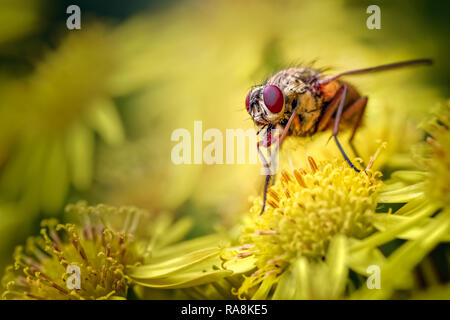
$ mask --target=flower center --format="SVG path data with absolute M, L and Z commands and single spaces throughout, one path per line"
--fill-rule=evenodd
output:
M 371 221 L 376 205 L 376 192 L 381 183 L 379 172 L 356 172 L 343 161 L 338 160 L 317 164 L 312 157 L 307 157 L 310 167 L 309 171 L 301 170 L 282 171 L 276 183 L 268 190 L 267 199 L 267 209 L 260 215 L 262 203 L 261 196 L 255 200 L 249 214 L 245 217 L 243 229 L 240 238 L 241 245 L 238 250 L 237 257 L 242 258 L 252 256 L 256 258 L 256 265 L 258 269 L 251 277 L 246 279 L 243 286 L 249 288 L 259 283 L 268 276 L 280 274 L 294 259 L 300 256 L 320 259 L 325 255 L 330 240 L 338 234 L 359 238 L 371 231 Z

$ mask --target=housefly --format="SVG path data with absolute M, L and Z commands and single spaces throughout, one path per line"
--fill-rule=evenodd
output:
M 260 148 L 268 148 L 276 142 L 276 150 L 278 150 L 286 136 L 291 135 L 302 137 L 310 136 L 331 129 L 334 140 L 348 165 L 356 171 L 360 171 L 351 161 L 345 152 L 338 138 L 339 129 L 346 128 L 353 128 L 349 140 L 351 146 L 356 133 L 362 122 L 368 99 L 367 95 L 363 97 L 354 86 L 340 79 L 343 77 L 419 65 L 432 65 L 432 59 L 416 59 L 349 71 L 326 77 L 319 69 L 295 67 L 279 71 L 262 84 L 251 89 L 245 100 L 246 109 L 255 124 L 259 137 L 257 147 L 264 166 L 269 168 L 269 162 L 265 158 Z M 269 171 L 266 176 L 264 189 L 262 214 L 265 208 L 267 191 L 273 172 Z M 281 132 L 276 136 L 272 133 L 276 131 Z

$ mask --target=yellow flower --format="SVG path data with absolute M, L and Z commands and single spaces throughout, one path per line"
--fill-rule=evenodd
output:
M 430 176 L 427 183 L 427 192 L 431 198 L 442 203 L 445 207 L 450 208 L 450 200 L 449 196 L 450 192 L 450 101 L 449 101 L 446 108 L 442 108 L 432 119 L 426 128 L 430 136 L 427 141 L 433 150 L 433 154 L 431 158 L 427 159 L 426 163 L 430 170 Z
M 184 235 L 189 225 L 183 222 L 171 226 L 172 230 L 167 231 L 171 221 L 167 220 L 149 224 L 148 214 L 144 211 L 131 207 L 118 208 L 101 205 L 90 207 L 82 203 L 67 206 L 68 215 L 77 215 L 77 223 L 58 224 L 54 219 L 42 221 L 41 237 L 29 238 L 25 247 L 19 246 L 14 255 L 15 265 L 8 267 L 2 282 L 6 289 L 3 295 L 4 299 L 108 299 L 126 298 L 132 280 L 127 274 L 127 268 L 138 265 L 159 248 L 179 239 L 179 235 Z M 78 282 L 73 276 L 79 276 L 79 287 L 74 286 Z M 78 272 L 73 273 L 76 268 Z
M 120 117 L 112 100 L 110 85 L 112 75 L 117 67 L 117 63 L 113 48 L 115 44 L 101 25 L 94 25 L 79 32 L 72 32 L 63 39 L 57 50 L 47 52 L 42 60 L 37 63 L 33 73 L 26 77 L 12 81 L 3 87 L 0 93 L 0 162 L 3 168 L 0 177 L 1 202 L 16 202 L 19 211 L 30 213 L 42 211 L 52 214 L 59 212 L 64 205 L 68 192 L 72 186 L 77 190 L 87 190 L 92 182 L 97 132 L 103 141 L 111 145 L 117 145 L 123 141 L 124 135 Z
M 433 117 L 424 122 L 423 127 L 428 134 L 427 143 L 423 142 L 415 146 L 415 152 L 411 156 L 421 168 L 420 170 L 401 170 L 395 171 L 380 190 L 379 197 L 379 202 L 385 205 L 396 204 L 403 204 L 403 206 L 393 214 L 378 214 L 374 226 L 382 233 L 373 235 L 354 247 L 356 248 L 364 246 L 374 247 L 394 238 L 410 240 L 394 251 L 384 263 L 383 274 L 383 290 L 362 290 L 354 295 L 355 298 L 377 299 L 390 297 L 396 288 L 409 289 L 414 286 L 411 272 L 417 265 L 425 269 L 433 263 L 427 256 L 439 243 L 450 241 L 450 204 L 448 195 L 450 190 L 450 110 L 449 106 L 437 111 Z M 426 281 L 427 293 L 422 293 L 417 289 L 413 290 L 415 295 L 424 297 L 428 294 L 433 295 L 440 287 L 435 285 L 440 283 L 430 283 Z
M 42 26 L 40 24 L 42 17 L 38 16 L 41 10 L 44 2 L 39 0 L 31 2 L 24 0 L 3 0 L 0 4 L 0 43 L 1 45 L 14 43 L 13 41 L 36 32 L 40 30 Z
M 139 251 L 138 244 L 133 236 L 142 212 L 132 208 L 125 208 L 117 209 L 101 205 L 94 207 L 88 207 L 81 204 L 75 206 L 69 206 L 67 211 L 76 211 L 84 223 L 80 226 L 75 224 L 58 224 L 54 219 L 42 221 L 41 237 L 29 238 L 25 247 L 19 246 L 14 255 L 15 261 L 14 266 L 9 267 L 3 281 L 8 289 L 2 296 L 7 299 L 102 299 L 113 297 L 126 297 L 130 280 L 125 274 L 125 267 L 142 261 L 142 255 Z M 102 217 L 120 213 L 129 216 L 129 225 L 124 227 L 123 231 L 115 231 L 102 221 Z M 68 282 L 71 275 L 67 270 L 72 266 L 79 268 L 80 284 L 79 289 L 73 289 Z
M 380 189 L 386 191 L 378 171 L 355 172 L 344 161 L 336 159 L 316 163 L 313 158 L 308 156 L 309 169 L 285 169 L 280 172 L 277 181 L 269 188 L 266 211 L 261 215 L 262 196 L 255 199 L 249 213 L 244 217 L 237 237 L 218 234 L 190 240 L 165 249 L 142 265 L 131 269 L 129 275 L 141 286 L 140 297 L 149 298 L 156 296 L 154 289 L 181 289 L 185 297 L 204 299 L 231 299 L 230 293 L 241 299 L 327 299 L 350 298 L 354 299 L 391 298 L 401 290 L 415 290 L 419 287 L 411 273 L 436 245 L 443 241 L 448 241 L 449 212 L 430 218 L 440 208 L 434 204 L 428 205 L 419 198 L 409 202 L 393 214 L 391 209 L 386 208 Z M 382 273 L 380 290 L 369 290 L 367 282 L 372 270 L 378 270 Z M 387 257 L 382 247 L 397 239 L 408 240 Z
M 418 170 L 398 171 L 394 172 L 380 196 L 382 201 L 388 203 L 396 203 L 409 201 L 420 198 L 429 203 L 438 204 L 443 207 L 450 208 L 450 199 L 448 196 L 450 191 L 450 101 L 447 106 L 436 111 L 434 115 L 427 120 L 422 125 L 428 135 L 426 140 L 428 144 L 422 143 L 416 145 L 416 152 L 414 156 L 418 165 L 422 167 Z
M 31 229 L 32 222 L 38 213 L 54 216 L 61 212 L 70 194 L 74 191 L 85 191 L 90 188 L 94 179 L 96 152 L 98 146 L 104 144 L 116 146 L 124 140 L 122 122 L 112 98 L 110 86 L 111 78 L 117 68 L 117 59 L 112 38 L 100 24 L 94 24 L 75 32 L 68 32 L 56 49 L 47 51 L 37 63 L 29 75 L 14 78 L 0 85 L 0 230 L 4 239 L 0 246 L 0 267 L 10 252 L 11 245 L 24 237 Z M 10 233 L 13 228 L 22 231 Z
M 257 270 L 246 279 L 238 291 L 239 297 L 252 296 L 255 287 L 271 279 L 272 284 L 276 283 L 284 270 L 299 258 L 304 257 L 319 260 L 325 257 L 330 241 L 337 235 L 343 235 L 354 238 L 360 238 L 372 231 L 372 219 L 375 212 L 377 190 L 381 184 L 381 173 L 369 171 L 358 173 L 348 166 L 344 161 L 338 160 L 316 164 L 312 157 L 307 157 L 310 167 L 309 171 L 296 169 L 289 171 L 282 171 L 278 180 L 268 191 L 267 208 L 264 213 L 260 215 L 262 202 L 260 197 L 255 200 L 248 216 L 244 219 L 240 241 L 241 245 L 233 250 L 235 254 L 234 258 L 254 257 Z M 226 259 L 234 259 L 232 254 L 226 253 Z

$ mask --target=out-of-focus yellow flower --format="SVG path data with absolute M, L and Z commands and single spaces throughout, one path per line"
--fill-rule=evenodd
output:
M 139 246 L 134 234 L 139 222 L 139 216 L 143 213 L 131 208 L 118 209 L 102 206 L 90 208 L 80 205 L 67 208 L 82 215 L 83 225 L 67 224 L 59 224 L 54 220 L 47 220 L 42 223 L 41 237 L 29 238 L 26 247 L 18 247 L 14 255 L 15 259 L 14 266 L 10 267 L 3 281 L 7 289 L 3 296 L 7 299 L 105 299 L 113 297 L 126 297 L 130 280 L 125 274 L 125 267 L 142 261 L 143 250 L 139 251 Z M 121 219 L 128 218 L 128 225 L 124 223 L 120 232 L 112 229 L 103 223 L 104 218 L 108 219 L 108 215 L 121 213 Z M 79 268 L 79 288 L 71 288 L 68 284 L 71 273 L 67 272 L 68 268 L 74 266 Z
M 58 212 L 64 205 L 69 188 L 73 186 L 78 190 L 85 190 L 91 185 L 93 173 L 95 140 L 95 131 L 109 144 L 117 144 L 123 141 L 123 130 L 120 118 L 111 99 L 108 83 L 116 64 L 113 42 L 102 27 L 98 25 L 69 34 L 56 51 L 49 52 L 43 60 L 37 64 L 35 71 L 27 78 L 15 81 L 2 88 L 0 96 L 0 161 L 3 166 L 0 178 L 1 202 L 17 201 L 21 210 L 35 212 L 40 209 L 51 214 Z
M 38 31 L 40 27 L 39 22 L 40 21 L 39 12 L 42 8 L 42 1 L 39 0 L 30 2 L 26 0 L 3 0 L 0 4 L 0 45 L 10 42 L 22 36 Z
M 153 222 L 147 212 L 131 207 L 113 207 L 102 205 L 90 207 L 82 202 L 75 205 L 69 205 L 66 210 L 71 218 L 75 215 L 77 222 L 64 224 L 58 224 L 55 219 L 45 220 L 42 223 L 41 237 L 29 238 L 25 247 L 19 246 L 14 254 L 15 264 L 8 268 L 2 282 L 6 289 L 2 297 L 6 299 L 97 299 L 126 298 L 131 279 L 127 274 L 127 268 L 142 263 L 147 256 L 155 254 L 159 248 L 178 240 L 183 236 L 190 226 L 190 222 L 182 220 L 172 226 L 167 217 Z M 69 267 L 78 267 L 79 287 L 72 287 L 72 271 L 67 271 Z
M 118 59 L 115 54 L 115 48 L 118 44 L 114 42 L 105 27 L 99 24 L 86 24 L 86 28 L 73 32 L 68 31 L 56 49 L 46 51 L 42 58 L 34 63 L 35 68 L 29 75 L 12 78 L 7 82 L 0 82 L 0 232 L 4 235 L 0 250 L 0 267 L 4 262 L 4 257 L 9 256 L 14 243 L 25 237 L 32 224 L 37 222 L 36 214 L 55 215 L 61 213 L 71 191 L 85 191 L 89 189 L 93 180 L 96 148 L 103 143 L 115 147 L 124 141 L 124 132 L 121 118 L 112 99 L 110 84 L 112 75 L 117 68 Z M 35 3 L 27 5 L 32 9 Z

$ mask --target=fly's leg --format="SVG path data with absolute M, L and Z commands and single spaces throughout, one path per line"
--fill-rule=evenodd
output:
M 265 209 L 267 197 L 267 192 L 269 187 L 270 181 L 272 176 L 270 175 L 266 175 L 265 184 L 264 182 L 263 205 L 260 214 L 261 215 L 262 215 Z
M 270 171 L 270 167 L 268 162 L 265 157 L 260 148 L 260 144 L 258 141 L 257 146 L 257 148 L 259 155 L 264 167 L 270 173 L 266 174 L 266 176 L 264 185 L 263 198 L 263 202 L 262 209 L 260 213 L 261 216 L 263 212 L 264 212 L 266 204 L 267 196 L 267 192 L 270 182 L 272 176 Z
M 342 115 L 343 119 L 347 119 L 351 117 L 355 114 L 358 114 L 358 117 L 349 140 L 349 141 L 353 141 L 355 135 L 357 130 L 360 126 L 362 122 L 363 116 L 365 112 L 368 100 L 368 97 L 361 97 L 352 104 Z
M 322 116 L 317 126 L 317 131 L 319 132 L 324 131 L 327 127 L 333 114 L 335 113 L 341 99 L 344 89 L 343 85 L 336 93 L 328 105 L 326 106 Z
M 289 132 L 289 129 L 292 124 L 292 123 L 297 115 L 298 106 L 293 111 L 286 125 L 283 129 L 283 131 L 279 138 L 276 150 L 277 152 L 281 144 L 286 137 Z
M 342 119 L 345 120 L 350 118 L 356 114 L 358 115 L 358 118 L 357 118 L 355 123 L 350 137 L 348 141 L 351 148 L 356 157 L 360 157 L 360 156 L 355 147 L 353 143 L 353 140 L 357 131 L 361 125 L 363 117 L 364 114 L 366 109 L 368 98 L 366 97 L 361 97 L 352 104 L 342 115 Z
M 332 134 L 337 145 L 344 158 L 350 166 L 352 168 L 357 172 L 360 172 L 360 170 L 354 166 L 350 159 L 349 159 L 341 145 L 337 136 L 339 131 L 339 126 L 344 106 L 344 102 L 346 97 L 347 91 L 347 86 L 343 84 L 343 90 L 337 111 L 336 117 L 334 121 L 334 126 Z
M 293 111 L 285 127 L 284 127 L 282 132 L 278 138 L 277 144 L 275 148 L 274 152 L 275 156 L 278 152 L 282 142 L 289 132 L 289 129 L 293 122 L 297 114 L 297 106 Z M 266 175 L 265 186 L 264 184 L 263 204 L 262 209 L 260 215 L 264 212 L 266 203 L 267 193 L 268 188 L 270 184 L 270 182 L 272 175 L 270 174 Z M 269 166 L 266 160 L 260 149 L 260 146 L 258 142 L 258 146 L 257 146 L 259 154 L 263 162 L 264 167 L 268 168 L 268 170 L 270 170 Z M 272 143 L 272 134 L 266 134 L 268 135 L 270 140 L 270 144 L 266 144 L 269 148 Z

